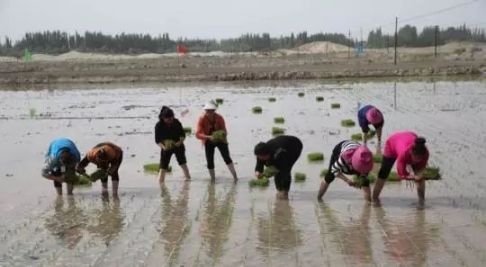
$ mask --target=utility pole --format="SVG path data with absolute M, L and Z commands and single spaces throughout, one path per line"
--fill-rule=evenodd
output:
M 394 48 L 395 52 L 394 50 L 394 65 L 398 64 L 397 63 L 397 50 L 398 36 L 397 29 L 398 21 L 398 17 L 396 17 L 395 29 L 395 33 Z
M 438 38 L 438 27 L 436 24 L 435 28 L 435 32 L 434 45 L 434 57 L 437 58 L 437 54 Z
M 387 56 L 389 53 L 389 37 L 387 34 L 386 38 L 386 42 Z
M 350 51 L 352 43 L 351 38 L 351 32 L 349 28 L 348 35 L 348 43 L 349 41 L 348 46 L 348 61 L 350 58 Z

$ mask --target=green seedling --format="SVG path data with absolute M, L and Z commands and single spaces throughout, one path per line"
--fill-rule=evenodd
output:
M 309 153 L 307 156 L 308 160 L 312 162 L 318 161 L 322 161 L 324 160 L 324 156 L 323 153 L 317 152 L 312 152 L 314 153 Z
M 306 180 L 306 174 L 304 173 L 296 172 L 294 175 L 294 180 L 297 182 L 302 182 Z
M 212 134 L 213 142 L 216 143 L 227 143 L 227 137 L 226 132 L 222 130 L 217 130 L 219 131 L 214 131 Z
M 361 177 L 362 176 L 355 175 L 353 179 L 353 180 L 359 187 L 363 187 L 365 183 L 365 178 Z M 376 180 L 376 176 L 374 174 L 370 173 L 369 175 L 368 173 L 367 179 L 368 179 L 370 184 L 375 182 Z
M 260 106 L 256 106 L 252 108 L 252 112 L 255 114 L 259 114 L 262 113 L 262 108 Z
M 144 172 L 154 173 L 158 173 L 160 169 L 160 167 L 159 163 L 149 163 L 151 164 L 146 164 L 142 167 L 144 168 Z M 169 168 L 165 171 L 168 172 L 172 172 L 172 167 L 170 166 L 167 167 Z
M 299 92 L 298 95 L 300 97 L 302 97 L 306 94 L 303 92 Z
M 35 118 L 37 117 L 37 113 L 35 108 L 30 108 L 29 111 L 30 118 Z
M 269 184 L 269 179 L 267 178 L 261 178 L 259 179 L 253 179 L 249 180 L 249 186 L 252 187 L 267 187 Z
M 388 182 L 400 182 L 401 180 L 399 176 L 396 172 L 392 171 L 386 180 Z
M 328 169 L 322 169 L 320 173 L 320 177 L 323 178 L 324 178 L 328 171 Z
M 108 178 L 108 174 L 106 170 L 101 169 L 97 169 L 97 170 L 93 172 L 93 173 L 88 176 L 87 177 L 93 182 L 97 181 L 98 180 L 106 180 Z
M 78 186 L 91 186 L 92 184 L 91 178 L 88 176 L 84 175 L 80 175 L 77 180 L 77 182 L 73 185 Z
M 221 98 L 216 98 L 215 101 L 218 105 L 223 104 L 224 100 Z
M 367 136 L 367 140 L 369 140 L 373 138 L 376 134 L 376 131 L 374 130 L 370 130 L 369 132 L 368 130 Z
M 353 127 L 355 126 L 355 122 L 351 119 L 345 119 L 341 121 L 341 126 L 346 127 Z
M 340 103 L 332 103 L 331 106 L 332 109 L 339 109 L 341 107 Z
M 317 96 L 316 99 L 317 102 L 321 102 L 324 101 L 324 97 L 320 96 Z
M 265 167 L 264 172 L 260 174 L 259 178 L 270 178 L 276 175 L 279 171 L 278 169 L 273 166 L 267 166 L 269 167 Z
M 186 135 L 188 135 L 192 134 L 192 128 L 190 127 L 184 127 L 183 129 Z
M 270 102 L 276 102 L 276 98 L 274 97 L 269 97 L 268 100 Z
M 357 134 L 352 134 L 351 136 L 351 140 L 357 141 L 361 141 L 363 140 L 362 135 L 361 133 L 355 133 Z
M 376 163 L 382 163 L 383 156 L 382 155 L 374 154 L 373 157 L 373 162 Z
M 283 124 L 285 121 L 286 120 L 282 117 L 275 117 L 274 119 L 274 123 L 279 124 Z
M 171 150 L 175 148 L 176 146 L 176 142 L 174 140 L 170 139 L 166 139 L 162 141 L 163 144 L 166 150 Z
M 426 167 L 424 171 L 422 172 L 422 176 L 427 180 L 440 180 L 441 178 L 440 169 L 436 167 Z
M 283 128 L 276 127 L 272 127 L 272 135 L 276 136 L 277 135 L 283 135 L 285 133 L 285 129 Z

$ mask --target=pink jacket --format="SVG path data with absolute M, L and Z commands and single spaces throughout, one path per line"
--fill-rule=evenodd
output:
M 386 141 L 384 149 L 383 156 L 389 158 L 396 158 L 397 166 L 397 171 L 398 175 L 402 178 L 406 178 L 410 175 L 406 168 L 407 165 L 411 165 L 413 169 L 419 171 L 426 167 L 428 161 L 429 155 L 428 150 L 423 158 L 423 159 L 417 162 L 413 162 L 412 157 L 410 152 L 417 137 L 415 133 L 408 131 L 401 132 L 397 132 L 391 135 Z

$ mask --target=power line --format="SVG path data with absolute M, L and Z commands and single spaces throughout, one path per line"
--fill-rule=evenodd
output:
M 407 22 L 415 20 L 432 16 L 442 13 L 450 11 L 461 7 L 466 6 L 479 1 L 480 0 L 474 0 L 466 2 L 465 2 L 458 4 L 445 8 L 427 13 L 419 15 L 414 16 L 409 18 L 403 19 L 401 19 L 401 22 Z
M 478 2 L 480 0 L 474 0 L 470 1 L 461 3 L 451 6 L 437 10 L 422 14 L 414 16 L 408 18 L 400 19 L 399 20 L 400 23 L 404 23 L 432 16 L 450 11 L 459 8 Z M 374 27 L 365 28 L 366 31 L 370 31 L 375 29 L 389 27 L 393 26 L 396 22 L 392 22 L 388 23 L 384 23 L 380 25 L 378 25 Z

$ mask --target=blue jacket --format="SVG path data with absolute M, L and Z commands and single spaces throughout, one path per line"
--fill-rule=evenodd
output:
M 359 109 L 358 114 L 358 119 L 359 125 L 362 129 L 362 131 L 366 133 L 370 130 L 369 128 L 369 124 L 370 124 L 366 117 L 366 113 L 374 106 L 371 105 L 366 105 Z
M 77 148 L 73 142 L 69 139 L 65 138 L 60 138 L 51 142 L 45 157 L 46 157 L 45 167 L 43 168 L 42 173 L 44 176 L 53 175 L 61 175 L 61 169 L 60 156 L 63 150 L 68 150 L 71 155 L 74 156 L 76 164 L 80 162 L 80 154 Z

